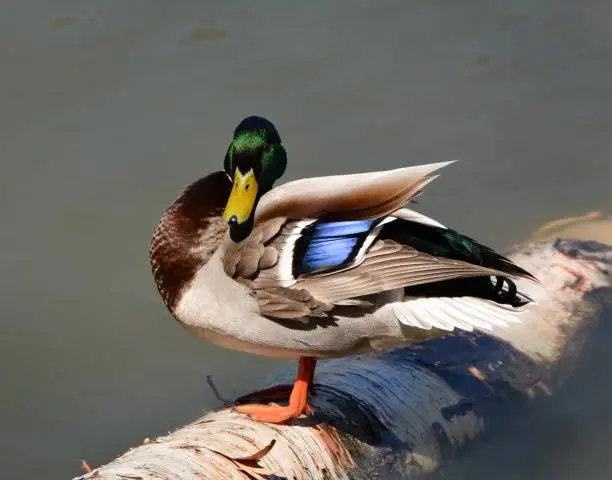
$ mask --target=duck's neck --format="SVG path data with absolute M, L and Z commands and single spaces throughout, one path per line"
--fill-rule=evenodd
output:
M 167 307 L 173 311 L 183 291 L 187 288 L 197 272 L 210 258 L 222 242 L 228 227 L 221 217 L 232 187 L 225 173 L 220 171 L 199 179 L 188 187 L 168 209 L 156 228 L 150 245 L 149 256 L 152 273 L 158 289 Z

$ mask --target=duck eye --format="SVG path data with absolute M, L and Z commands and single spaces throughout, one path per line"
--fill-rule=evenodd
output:
M 248 191 L 250 187 L 250 184 L 246 184 L 245 187 L 245 191 Z

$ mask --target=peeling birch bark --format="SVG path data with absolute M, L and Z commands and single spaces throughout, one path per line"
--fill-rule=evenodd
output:
M 540 304 L 530 317 L 494 336 L 477 333 L 451 335 L 415 346 L 402 347 L 375 354 L 319 362 L 316 379 L 317 395 L 312 400 L 314 415 L 285 426 L 258 424 L 226 408 L 210 413 L 188 425 L 130 450 L 111 462 L 77 478 L 82 479 L 208 479 L 212 480 L 247 479 L 336 479 L 411 478 L 435 471 L 497 420 L 495 412 L 510 406 L 524 408 L 542 395 L 551 395 L 569 373 L 610 292 L 609 268 L 612 261 L 612 247 L 596 240 L 612 243 L 612 221 L 591 215 L 549 224 L 541 233 L 549 237 L 554 227 L 561 238 L 530 242 L 515 247 L 509 256 L 538 277 L 546 288 L 539 293 L 524 282 L 520 286 L 537 299 Z M 291 370 L 270 380 L 268 384 L 291 383 L 294 374 Z M 588 238 L 575 229 L 578 221 L 588 221 Z

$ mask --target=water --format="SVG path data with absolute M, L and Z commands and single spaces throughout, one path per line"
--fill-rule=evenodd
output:
M 431 476 L 426 480 L 575 480 L 583 478 L 590 480 L 609 480 L 612 476 L 612 463 L 610 459 L 609 447 L 612 436 L 612 424 L 610 410 L 610 399 L 612 395 L 612 382 L 609 378 L 609 353 L 612 340 L 612 311 L 607 307 L 602 316 L 602 323 L 586 343 L 583 355 L 577 364 L 571 378 L 559 389 L 554 397 L 544 399 L 527 411 L 512 412 L 461 455 L 458 459 Z
M 97 465 L 146 437 L 161 434 L 218 405 L 204 378 L 211 373 L 226 397 L 279 367 L 280 363 L 222 350 L 193 339 L 166 313 L 151 281 L 146 250 L 153 227 L 168 204 L 192 180 L 220 167 L 233 127 L 244 115 L 265 114 L 277 124 L 291 157 L 286 178 L 360 171 L 459 158 L 422 197 L 420 210 L 497 248 L 519 241 L 549 218 L 611 208 L 612 131 L 612 4 L 605 1 L 463 1 L 289 2 L 97 0 L 3 0 L 0 18 L 0 214 L 4 227 L 1 234 L 0 300 L 3 307 L 0 361 L 2 383 L 0 461 L 3 478 L 67 478 L 77 473 L 81 457 Z M 541 451 L 547 462 L 572 454 L 593 473 L 607 460 L 599 447 L 603 435 L 585 435 L 578 451 L 561 442 Z M 548 445 L 559 436 L 571 438 L 587 422 L 582 403 L 559 399 L 573 419 L 558 427 L 555 417 L 542 417 L 555 428 L 538 443 Z M 610 383 L 603 374 L 599 388 L 580 392 L 580 398 L 610 398 Z M 588 410 L 608 431 L 612 420 L 603 400 Z M 523 478 L 551 478 L 546 469 L 533 468 Z M 484 454 L 474 453 L 477 466 L 487 464 Z M 607 362 L 605 348 L 592 363 Z

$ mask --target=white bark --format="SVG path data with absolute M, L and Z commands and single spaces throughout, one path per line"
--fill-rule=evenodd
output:
M 538 297 L 538 308 L 520 324 L 514 325 L 495 337 L 479 334 L 454 335 L 416 346 L 398 348 L 380 353 L 319 362 L 316 375 L 317 393 L 312 402 L 315 415 L 287 426 L 260 424 L 225 409 L 213 412 L 166 436 L 132 449 L 113 461 L 79 478 L 116 479 L 208 479 L 215 480 L 259 478 L 292 479 L 338 479 L 409 478 L 435 470 L 496 420 L 495 410 L 511 404 L 527 408 L 531 400 L 552 393 L 574 364 L 584 340 L 593 327 L 610 284 L 607 268 L 612 260 L 612 249 L 604 244 L 583 240 L 544 241 L 517 246 L 509 256 L 537 276 L 545 287 L 545 294 Z M 611 238 L 609 232 L 589 230 L 590 240 Z M 271 380 L 269 384 L 292 381 L 292 371 Z M 610 228 L 610 221 L 601 220 L 603 227 Z M 596 220 L 588 217 L 590 227 Z

